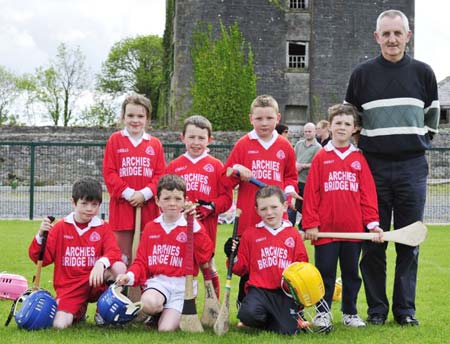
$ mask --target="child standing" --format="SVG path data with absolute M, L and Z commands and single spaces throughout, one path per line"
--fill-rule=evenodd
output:
M 284 269 L 293 262 L 308 262 L 308 256 L 299 231 L 295 229 L 289 221 L 282 220 L 287 208 L 287 203 L 281 189 L 275 186 L 267 186 L 258 190 L 256 194 L 256 210 L 262 221 L 246 230 L 241 238 L 237 255 L 232 272 L 240 276 L 248 274 L 249 278 L 247 285 L 248 291 L 242 302 L 238 312 L 238 317 L 244 325 L 267 330 L 283 334 L 295 334 L 298 329 L 297 321 L 293 316 L 298 308 L 293 299 L 285 295 L 281 288 L 281 279 Z
M 233 176 L 229 177 L 223 176 L 222 180 L 225 186 L 231 189 L 239 184 L 237 203 L 236 207 L 243 210 L 239 221 L 238 236 L 242 236 L 245 229 L 259 223 L 261 219 L 254 208 L 248 206 L 254 202 L 258 187 L 248 182 L 251 176 L 267 184 L 278 186 L 286 193 L 297 199 L 301 198 L 297 193 L 297 181 L 296 158 L 294 150 L 290 142 L 276 132 L 275 127 L 281 118 L 277 101 L 270 95 L 260 95 L 252 102 L 249 117 L 254 129 L 238 140 L 231 152 L 225 164 L 225 168 L 231 167 L 240 172 L 240 177 Z M 243 286 L 247 277 L 242 275 L 239 288 L 238 305 L 244 296 Z
M 157 191 L 156 201 L 162 212 L 160 216 L 146 225 L 138 249 L 136 258 L 129 268 L 127 273 L 119 275 L 116 280 L 119 285 L 144 285 L 144 291 L 140 299 L 144 303 L 143 312 L 152 316 L 159 316 L 158 331 L 174 331 L 178 329 L 184 301 L 186 258 L 185 260 L 187 222 L 183 214 L 183 210 L 186 204 L 186 186 L 184 181 L 180 176 L 167 174 L 159 180 Z M 198 275 L 199 267 L 210 261 L 213 250 L 213 245 L 208 235 L 202 225 L 194 220 L 194 276 Z
M 43 267 L 54 262 L 54 273 L 53 282 L 58 305 L 53 326 L 60 329 L 65 328 L 82 319 L 87 311 L 87 302 L 95 302 L 106 288 L 106 281 L 114 281 L 117 275 L 126 271 L 126 267 L 121 260 L 121 254 L 113 233 L 108 224 L 95 216 L 98 212 L 102 201 L 102 187 L 99 181 L 92 178 L 86 177 L 75 182 L 72 191 L 72 203 L 74 211 L 53 226 L 48 218 L 42 222 L 38 233 L 33 240 L 29 248 L 29 256 L 33 261 L 37 262 L 44 234 L 47 230 L 48 236 L 43 263 Z
M 382 230 L 379 226 L 377 199 L 374 181 L 370 170 L 362 153 L 350 143 L 351 136 L 356 130 L 357 112 L 353 106 L 338 104 L 329 108 L 329 120 L 331 127 L 332 139 L 326 146 L 315 155 L 308 176 L 304 195 L 303 216 L 302 220 L 306 233 L 305 237 L 312 240 L 315 247 L 315 263 L 323 278 L 325 289 L 325 294 L 324 298 L 330 309 L 335 286 L 337 263 L 339 259 L 342 276 L 343 291 L 342 296 L 343 325 L 354 327 L 367 326 L 357 313 L 357 297 L 361 284 L 361 279 L 358 272 L 358 265 L 361 249 L 361 241 L 355 240 L 320 238 L 316 237 L 318 232 L 361 232 L 368 230 L 381 233 L 374 241 L 381 241 Z M 320 313 L 315 317 L 315 325 L 319 327 L 331 327 L 331 314 L 319 308 Z
M 159 178 L 164 173 L 165 161 L 162 144 L 158 139 L 145 132 L 150 120 L 151 110 L 151 103 L 147 98 L 141 95 L 127 96 L 122 105 L 121 120 L 126 128 L 122 130 L 112 134 L 106 145 L 103 167 L 103 176 L 110 195 L 109 220 L 115 234 L 122 253 L 122 259 L 128 266 L 131 259 L 133 236 L 135 225 L 135 211 L 136 207 L 142 207 L 142 219 L 141 223 L 142 229 L 145 224 L 159 215 L 159 211 L 154 201 L 154 196 Z
M 186 183 L 187 197 L 190 201 L 198 204 L 196 211 L 197 215 L 196 217 L 204 226 L 215 248 L 217 232 L 218 215 L 228 210 L 232 203 L 232 192 L 224 187 L 220 179 L 223 168 L 221 161 L 209 155 L 207 147 L 212 141 L 212 127 L 210 121 L 202 116 L 191 116 L 184 121 L 183 133 L 180 138 L 186 147 L 186 153 L 170 162 L 166 169 L 166 173 L 180 175 Z M 203 271 L 204 279 L 211 279 L 218 299 L 220 290 L 219 277 L 216 270 L 213 257 L 209 263 L 209 269 Z

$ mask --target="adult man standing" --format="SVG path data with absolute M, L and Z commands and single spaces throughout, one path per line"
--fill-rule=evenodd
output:
M 316 128 L 314 124 L 309 122 L 304 125 L 303 132 L 304 139 L 298 141 L 294 148 L 296 155 L 296 166 L 298 173 L 298 181 L 299 195 L 303 197 L 303 194 L 308 173 L 311 166 L 311 162 L 315 154 L 323 147 L 316 141 Z M 303 201 L 301 200 L 296 200 L 295 207 L 297 211 L 301 213 L 302 209 Z M 289 213 L 290 217 L 289 219 L 295 226 L 295 219 L 293 215 L 297 216 L 295 211 L 294 214 Z M 301 221 L 298 228 L 301 229 Z
M 390 229 L 392 214 L 394 230 L 423 219 L 428 168 L 424 150 L 430 148 L 432 135 L 437 132 L 439 116 L 439 106 L 436 80 L 432 69 L 427 65 L 405 54 L 406 45 L 412 36 L 407 18 L 401 11 L 389 10 L 379 15 L 374 36 L 381 49 L 381 55 L 357 66 L 351 75 L 345 101 L 356 106 L 361 113 L 362 128 L 358 146 L 363 152 L 371 168 L 377 186 L 380 220 L 380 227 L 386 231 Z M 389 309 L 389 302 L 386 295 L 386 244 L 364 242 L 360 265 L 365 288 L 368 307 L 368 322 L 377 326 L 385 323 Z M 392 309 L 395 320 L 398 324 L 416 326 L 420 323 L 415 316 L 415 301 L 419 248 L 396 244 L 396 262 Z

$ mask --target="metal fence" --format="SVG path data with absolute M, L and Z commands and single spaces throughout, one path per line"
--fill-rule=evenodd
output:
M 82 176 L 91 176 L 103 181 L 102 172 L 102 162 L 105 143 L 57 143 L 29 142 L 0 142 L 0 219 L 29 219 L 40 218 L 50 215 L 61 217 L 72 211 L 70 200 L 72 182 Z M 450 148 L 435 148 L 427 153 L 430 169 L 427 200 L 424 220 L 428 223 L 450 223 Z M 184 144 L 164 144 L 165 157 L 167 162 L 184 153 Z M 224 161 L 234 145 L 209 145 L 211 154 Z M 109 196 L 105 187 L 103 201 L 100 211 L 102 215 L 107 218 L 108 212 Z

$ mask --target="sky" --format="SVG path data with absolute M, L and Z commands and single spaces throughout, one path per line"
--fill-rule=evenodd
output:
M 0 0 L 0 65 L 18 74 L 34 72 L 38 66 L 47 66 L 50 59 L 55 59 L 57 46 L 62 42 L 72 47 L 80 46 L 81 51 L 85 54 L 90 71 L 96 72 L 100 71 L 101 63 L 106 59 L 113 44 L 125 38 L 153 34 L 162 36 L 164 31 L 165 15 L 165 0 L 4 0 Z M 450 30 L 448 24 L 450 9 L 450 0 L 416 0 L 415 51 L 415 57 L 431 65 L 439 81 L 450 75 Z

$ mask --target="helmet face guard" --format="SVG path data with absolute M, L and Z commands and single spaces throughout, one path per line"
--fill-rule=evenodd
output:
M 28 289 L 28 283 L 25 277 L 16 274 L 0 273 L 0 299 L 15 300 L 23 293 Z
M 116 325 L 117 324 L 123 324 L 127 323 L 135 318 L 142 308 L 143 306 L 142 302 L 138 302 L 134 303 L 123 294 L 121 293 L 123 288 L 124 287 L 113 284 L 104 292 L 102 294 L 98 300 L 97 305 L 98 313 L 106 324 Z
M 294 262 L 285 268 L 282 275 L 281 284 L 281 288 L 288 297 L 293 298 L 298 305 L 301 306 L 301 310 L 294 315 L 301 330 L 313 332 L 323 332 L 323 329 L 315 329 L 313 326 L 313 320 L 316 314 L 321 312 L 319 310 L 330 312 L 328 305 L 323 299 L 325 293 L 325 289 L 321 275 L 317 268 L 312 264 L 305 262 Z
M 38 290 L 36 291 L 28 290 L 20 296 L 20 298 L 16 301 L 14 309 L 14 318 L 18 326 L 26 330 L 37 330 L 52 327 L 54 318 L 56 314 L 57 308 L 56 300 L 50 295 L 50 293 L 44 290 Z M 19 310 L 17 309 L 19 304 L 22 304 Z

